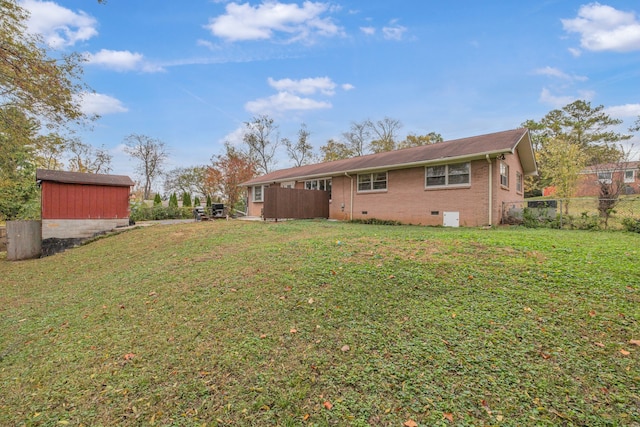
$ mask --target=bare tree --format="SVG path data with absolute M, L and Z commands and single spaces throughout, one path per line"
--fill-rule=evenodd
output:
M 361 156 L 367 154 L 371 138 L 371 120 L 366 120 L 361 122 L 351 122 L 350 131 L 342 133 L 344 138 L 345 138 L 347 147 L 353 154 L 353 156 Z
M 157 178 L 162 175 L 164 163 L 168 157 L 168 152 L 165 143 L 159 140 L 140 134 L 131 134 L 124 139 L 125 145 L 124 151 L 139 162 L 138 163 L 136 170 L 144 182 L 144 200 L 149 199 L 153 182 Z
M 370 128 L 373 139 L 370 143 L 370 147 L 373 152 L 376 153 L 391 151 L 396 149 L 396 145 L 397 133 L 402 126 L 402 124 L 399 120 L 386 117 L 384 119 L 374 122 L 368 121 L 368 125 Z
M 286 147 L 290 159 L 294 161 L 295 166 L 298 167 L 313 162 L 315 158 L 312 147 L 308 140 L 310 133 L 307 129 L 305 124 L 303 123 L 298 133 L 298 139 L 296 143 L 292 143 L 289 139 L 283 138 L 282 141 Z
M 111 171 L 111 164 L 112 156 L 104 146 L 97 149 L 88 144 L 83 143 L 79 140 L 75 139 L 68 143 L 67 149 L 71 156 L 69 160 L 69 170 L 74 171 L 88 173 L 107 173 Z
M 620 196 L 625 194 L 626 185 L 625 180 L 625 174 L 629 167 L 629 159 L 632 148 L 626 150 L 621 146 L 617 148 L 621 154 L 616 162 L 592 165 L 592 169 L 595 173 L 597 178 L 598 191 L 598 209 L 599 215 L 603 222 L 606 229 L 608 226 L 608 220 L 615 211 L 615 207 L 619 204 Z
M 249 157 L 254 161 L 260 173 L 266 174 L 270 172 L 275 164 L 275 158 L 276 150 L 280 143 L 277 133 L 277 127 L 274 123 L 273 119 L 266 115 L 254 116 L 251 122 L 245 122 L 246 133 L 243 138 L 244 143 L 247 144 Z

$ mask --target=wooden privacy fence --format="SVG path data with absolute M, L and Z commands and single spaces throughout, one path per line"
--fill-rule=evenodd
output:
M 263 214 L 264 219 L 298 219 L 329 218 L 329 193 L 325 191 L 283 188 L 278 186 L 265 188 Z

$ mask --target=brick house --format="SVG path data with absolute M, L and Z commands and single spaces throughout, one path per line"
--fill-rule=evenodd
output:
M 329 191 L 329 218 L 339 220 L 374 218 L 384 220 L 393 220 L 409 224 L 467 226 L 495 225 L 500 223 L 503 203 L 520 201 L 524 199 L 524 176 L 538 174 L 528 129 L 512 130 L 341 160 L 280 170 L 253 179 L 242 184 L 248 189 L 248 216 L 260 216 L 264 205 L 265 187 L 277 185 L 282 187 Z
M 621 195 L 640 194 L 640 161 L 630 161 L 617 164 L 605 164 L 590 166 L 581 172 L 576 189 L 575 197 L 599 196 L 600 182 L 608 184 L 615 184 L 622 187 Z

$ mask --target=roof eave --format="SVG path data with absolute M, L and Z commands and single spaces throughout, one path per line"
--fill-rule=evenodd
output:
M 385 170 L 396 170 L 422 166 L 435 165 L 456 162 L 479 160 L 484 159 L 488 156 L 494 158 L 502 154 L 513 153 L 513 149 L 507 148 L 503 149 L 452 157 L 444 157 L 433 159 L 376 167 L 371 167 L 355 169 L 349 169 L 341 170 L 330 173 L 326 173 L 306 175 L 299 175 L 270 180 L 252 181 L 240 184 L 241 187 L 245 187 L 292 181 L 298 181 L 339 176 L 367 172 Z

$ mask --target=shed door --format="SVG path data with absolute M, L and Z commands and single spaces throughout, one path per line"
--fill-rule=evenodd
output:
M 446 227 L 459 227 L 459 212 L 443 212 L 443 225 Z

